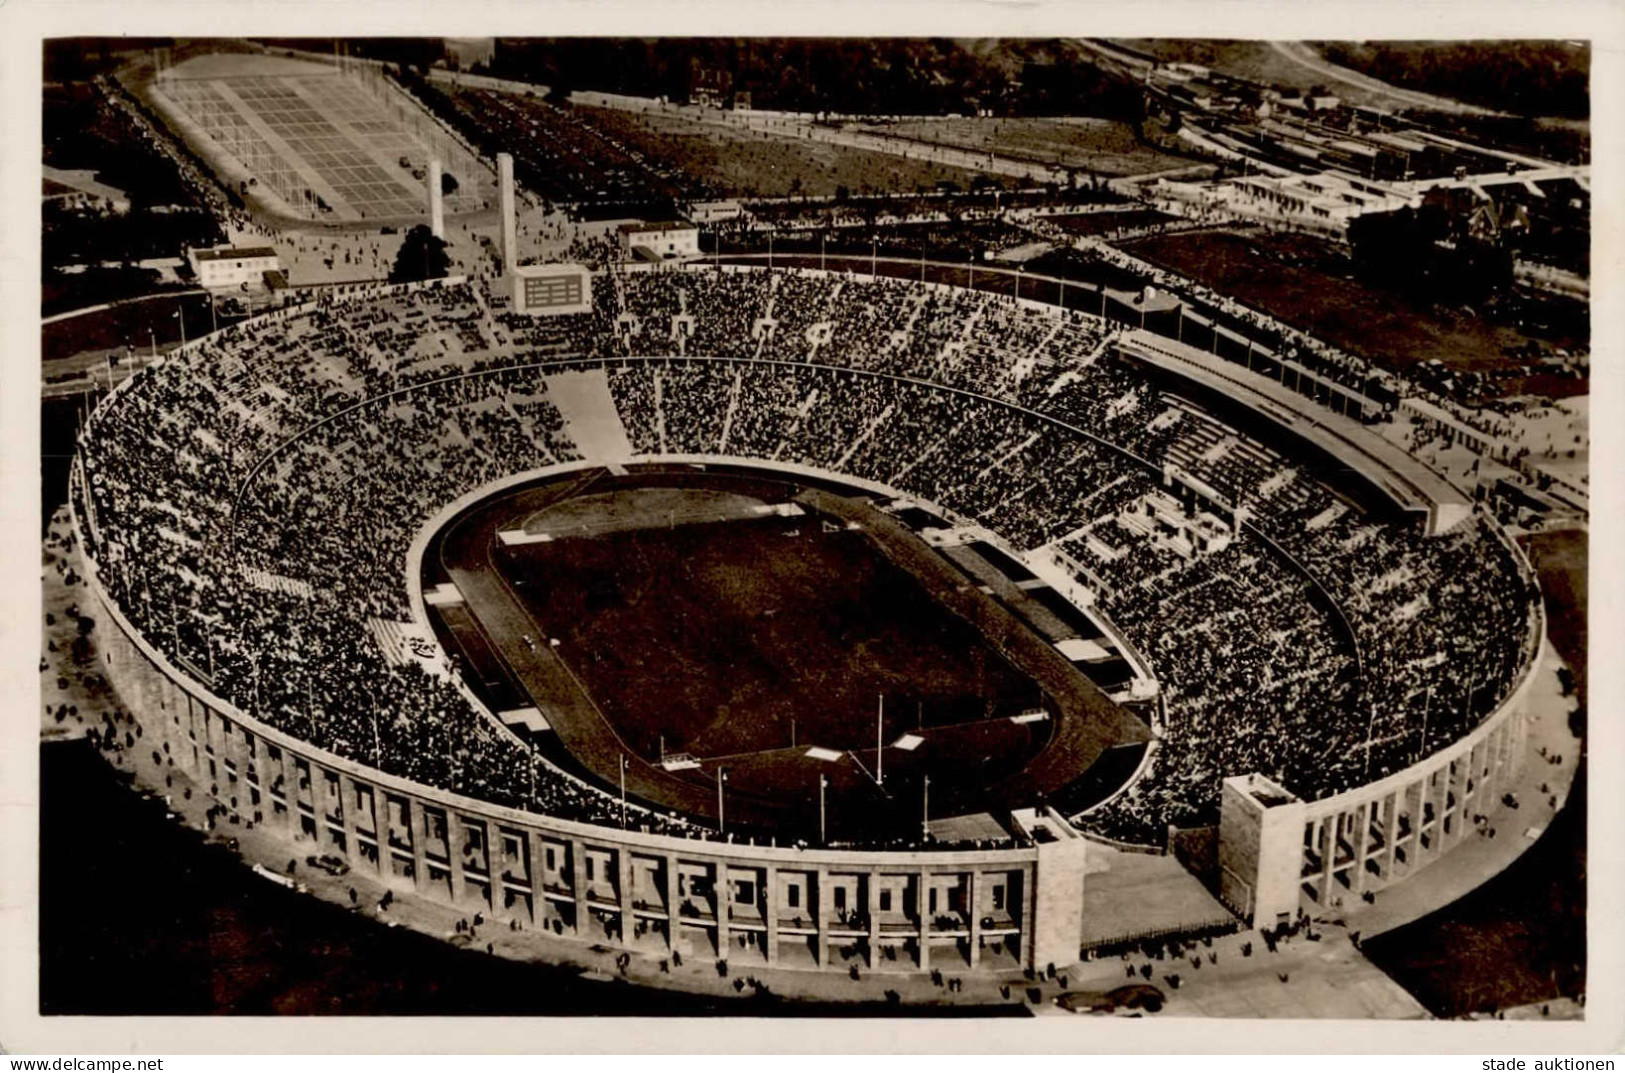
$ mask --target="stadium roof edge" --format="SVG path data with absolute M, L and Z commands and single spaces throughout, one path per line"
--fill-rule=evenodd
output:
M 1124 334 L 1117 345 L 1132 357 L 1228 397 L 1287 432 L 1330 455 L 1368 483 L 1404 513 L 1424 515 L 1424 531 L 1431 536 L 1448 532 L 1472 511 L 1472 501 L 1451 482 L 1393 444 L 1352 419 L 1333 412 L 1259 374 L 1243 369 L 1208 352 L 1137 329 Z

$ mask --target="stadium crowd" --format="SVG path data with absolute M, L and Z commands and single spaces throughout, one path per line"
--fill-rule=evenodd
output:
M 600 274 L 591 314 L 530 319 L 497 310 L 482 285 L 459 282 L 343 295 L 222 330 L 150 367 L 96 411 L 83 436 L 78 506 L 101 578 L 144 635 L 253 716 L 364 764 L 494 801 L 590 822 L 619 822 L 617 799 L 553 768 L 473 707 L 455 676 L 389 652 L 378 626 L 410 620 L 405 580 L 408 544 L 449 500 L 501 476 L 582 457 L 551 394 L 550 377 L 565 369 L 598 368 L 637 454 L 712 454 L 793 462 L 883 483 L 995 531 L 1019 549 L 1048 549 L 1070 564 L 1161 683 L 1160 743 L 1142 778 L 1079 825 L 1120 840 L 1161 844 L 1167 826 L 1214 822 L 1222 776 L 1260 770 L 1307 798 L 1323 797 L 1403 768 L 1476 724 L 1507 695 L 1527 657 L 1533 592 L 1495 531 L 1477 517 L 1438 539 L 1369 514 L 1187 402 L 1161 393 L 1112 355 L 1107 325 L 1087 315 L 1023 305 L 1006 296 L 861 276 L 703 267 Z M 1171 464 L 1219 491 L 1224 503 L 1196 500 L 1160 478 Z M 682 817 L 643 812 L 645 829 L 704 837 Z

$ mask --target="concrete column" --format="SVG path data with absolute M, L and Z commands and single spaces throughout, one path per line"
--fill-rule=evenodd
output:
M 616 848 L 617 884 L 618 898 L 620 906 L 622 944 L 630 947 L 634 935 L 637 918 L 633 902 L 633 874 L 631 854 L 624 846 Z
M 1449 776 L 1448 765 L 1443 765 L 1435 771 L 1430 790 L 1434 808 L 1434 825 L 1431 857 L 1435 859 L 1444 852 L 1443 831 L 1443 820 L 1448 790 Z
M 460 905 L 465 895 L 465 875 L 463 867 L 461 849 L 465 837 L 462 819 L 449 808 L 446 812 L 446 843 L 448 863 L 451 879 L 452 901 L 453 905 Z
M 820 967 L 826 966 L 828 961 L 829 932 L 828 921 L 830 895 L 829 874 L 827 869 L 820 867 L 816 874 L 816 887 L 812 894 L 811 900 L 817 935 L 815 955 L 817 963 Z
M 880 931 L 879 920 L 878 873 L 872 870 L 867 874 L 866 887 L 866 901 L 868 917 L 868 966 L 872 969 L 879 964 L 879 939 Z
M 1037 930 L 1035 926 L 1036 888 L 1037 873 L 1035 867 L 1023 868 L 1020 874 L 1022 887 L 1021 914 L 1019 922 L 1019 948 L 1028 952 L 1027 962 L 1036 971 L 1043 969 L 1043 965 L 1037 964 Z
M 731 893 L 727 863 L 723 860 L 713 861 L 714 883 L 714 913 L 716 921 L 716 945 L 719 959 L 729 957 Z
M 1322 820 L 1320 826 L 1321 850 L 1321 883 L 1317 901 L 1322 907 L 1330 904 L 1334 881 L 1334 865 L 1337 849 L 1340 816 L 1332 815 Z
M 226 761 L 231 765 L 223 788 L 228 806 L 233 812 L 251 819 L 253 808 L 251 801 L 247 770 L 248 762 L 242 728 L 229 722 L 223 724 L 223 737 Z M 232 784 L 230 777 L 233 773 L 236 777 L 236 783 Z M 237 805 L 231 806 L 231 798 L 237 798 Z
M 967 894 L 967 913 L 969 920 L 969 960 L 972 970 L 978 966 L 981 952 L 981 931 L 982 873 L 978 870 L 974 870 L 970 873 Z
M 1356 813 L 1357 828 L 1354 834 L 1354 859 L 1350 879 L 1353 892 L 1358 897 L 1366 888 L 1366 856 L 1373 803 L 1368 801 L 1360 805 Z
M 665 859 L 665 901 L 668 917 L 668 948 L 674 952 L 677 948 L 681 924 L 681 916 L 679 912 L 678 883 L 679 866 L 678 857 L 669 854 Z
M 426 852 L 427 828 L 427 817 L 423 806 L 417 797 L 408 798 L 408 812 L 409 834 L 414 865 L 413 888 L 421 894 L 428 888 L 429 880 Z
M 930 956 L 929 939 L 931 927 L 930 898 L 930 873 L 921 869 L 916 878 L 916 910 L 919 932 L 919 970 L 930 971 Z
M 345 855 L 354 867 L 360 862 L 361 856 L 357 840 L 356 807 L 356 793 L 354 781 L 346 773 L 339 773 L 338 790 L 338 803 L 345 843 Z
M 1392 882 L 1394 877 L 1395 858 L 1397 849 L 1396 840 L 1403 789 L 1390 793 L 1385 800 L 1384 835 L 1384 861 L 1382 869 L 1382 876 L 1385 882 Z
M 1424 821 L 1424 812 L 1429 790 L 1426 775 L 1406 789 L 1406 803 L 1411 822 L 1411 829 L 1408 841 L 1406 856 L 1408 874 L 1414 874 L 1420 866 L 1421 844 L 1420 838 Z
M 297 772 L 293 758 L 286 748 L 279 747 L 279 757 L 275 764 L 274 772 L 267 771 L 267 787 L 277 782 L 277 776 L 281 777 L 281 794 L 285 807 L 280 824 L 284 833 L 290 834 L 298 830 L 297 806 L 296 794 L 297 788 Z M 177 751 L 185 746 L 177 742 Z
M 577 936 L 587 936 L 590 916 L 587 894 L 586 866 L 584 845 L 580 839 L 571 839 L 570 844 L 570 864 L 571 884 L 575 907 L 576 921 L 575 928 Z
M 778 950 L 780 895 L 777 867 L 768 864 L 765 873 L 766 888 L 763 899 L 766 934 L 766 946 L 765 953 L 769 965 L 776 965 L 778 961 Z
M 531 891 L 531 923 L 538 926 L 543 919 L 543 913 L 545 898 L 543 887 L 543 863 L 545 859 L 545 849 L 541 835 L 536 831 L 529 831 L 526 835 L 529 853 L 527 865 L 527 881 Z

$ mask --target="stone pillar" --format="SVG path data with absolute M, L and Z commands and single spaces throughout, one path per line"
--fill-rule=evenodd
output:
M 1322 819 L 1320 827 L 1321 849 L 1322 854 L 1321 883 L 1317 901 L 1322 906 L 1330 905 L 1334 882 L 1334 864 L 1337 852 L 1338 836 L 1341 816 L 1335 814 Z
M 729 880 L 727 861 L 719 859 L 713 862 L 714 886 L 714 914 L 716 922 L 716 945 L 718 958 L 725 958 L 729 956 L 731 893 L 731 884 Z
M 967 890 L 967 914 L 969 921 L 969 960 L 971 968 L 975 969 L 979 964 L 981 949 L 981 937 L 982 874 L 979 869 L 970 872 Z
M 668 948 L 672 951 L 677 951 L 681 925 L 681 915 L 679 911 L 678 881 L 679 871 L 679 859 L 673 855 L 668 855 L 665 859 L 665 902 L 667 911 L 668 933 Z
M 466 894 L 464 869 L 462 859 L 462 844 L 466 836 L 462 819 L 450 809 L 446 809 L 446 848 L 451 881 L 452 901 L 453 905 L 461 905 Z
M 1406 798 L 1411 822 L 1411 826 L 1406 855 L 1408 875 L 1415 873 L 1420 866 L 1421 844 L 1421 835 L 1425 817 L 1425 805 L 1427 801 L 1429 788 L 1426 775 L 1406 789 Z
M 768 864 L 765 874 L 764 911 L 766 944 L 765 953 L 769 965 L 776 965 L 778 961 L 779 914 L 780 892 L 777 867 Z
M 828 913 L 830 898 L 829 874 L 826 868 L 819 867 L 816 873 L 816 887 L 810 900 L 817 931 L 815 957 L 820 968 L 827 966 L 829 941 Z
M 1356 813 L 1357 828 L 1354 834 L 1354 860 L 1350 878 L 1352 891 L 1357 897 L 1366 890 L 1366 855 L 1374 801 L 1368 801 L 1361 804 Z
M 409 836 L 413 858 L 413 877 L 414 889 L 421 894 L 428 889 L 429 879 L 426 851 L 427 831 L 427 817 L 423 806 L 417 797 L 407 798 L 408 810 Z
M 571 839 L 570 844 L 571 884 L 576 916 L 575 930 L 578 937 L 587 937 L 590 933 L 588 929 L 590 917 L 587 888 L 585 852 L 581 839 Z
M 929 939 L 931 928 L 930 899 L 930 873 L 922 868 L 916 878 L 916 911 L 919 935 L 918 942 L 919 951 L 918 966 L 921 971 L 930 971 L 930 954 Z
M 233 813 L 251 819 L 253 810 L 248 779 L 248 763 L 242 727 L 227 721 L 222 725 L 226 759 L 229 765 L 225 788 L 226 803 Z M 234 797 L 237 802 L 236 806 L 230 803 Z M 232 783 L 233 774 L 236 780 Z
M 1396 841 L 1403 788 L 1391 792 L 1385 800 L 1386 813 L 1384 819 L 1384 860 L 1382 875 L 1385 883 L 1393 881 L 1397 846 Z
M 866 900 L 868 919 L 868 967 L 872 969 L 879 964 L 879 944 L 880 928 L 879 921 L 878 872 L 870 870 L 866 878 Z
M 625 846 L 619 846 L 615 849 L 617 872 L 617 891 L 620 908 L 621 930 L 621 944 L 629 947 L 632 945 L 637 919 L 635 911 L 633 895 L 633 873 L 631 853 Z
M 544 917 L 545 896 L 543 882 L 543 865 L 545 850 L 540 832 L 532 830 L 525 833 L 528 850 L 526 875 L 531 894 L 531 924 L 539 926 Z
M 338 783 L 338 805 L 346 848 L 346 858 L 351 861 L 353 866 L 359 862 L 361 857 L 357 839 L 356 806 L 356 789 L 354 781 L 347 774 L 340 772 Z

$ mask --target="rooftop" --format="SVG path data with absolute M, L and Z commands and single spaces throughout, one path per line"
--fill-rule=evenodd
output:
M 258 247 L 226 247 L 194 251 L 193 256 L 196 261 L 203 262 L 226 260 L 274 259 L 279 256 L 274 248 L 262 246 Z

